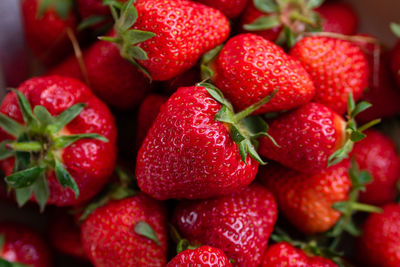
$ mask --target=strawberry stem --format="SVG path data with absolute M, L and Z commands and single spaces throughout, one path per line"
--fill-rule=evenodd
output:
M 36 141 L 32 141 L 30 142 L 13 142 L 5 144 L 5 147 L 10 150 L 22 152 L 38 152 L 42 150 L 43 148 L 41 143 Z
M 266 97 L 256 103 L 251 105 L 245 109 L 240 112 L 236 114 L 235 114 L 234 118 L 236 122 L 239 122 L 260 108 L 264 105 L 268 103 L 272 98 L 274 98 L 278 90 L 276 89 L 270 94 Z
M 382 211 L 382 209 L 378 207 L 366 204 L 355 202 L 351 202 L 350 205 L 351 209 L 358 211 L 368 212 L 381 213 Z

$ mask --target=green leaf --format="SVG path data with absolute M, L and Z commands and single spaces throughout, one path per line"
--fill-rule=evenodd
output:
M 225 98 L 222 92 L 214 85 L 210 83 L 199 83 L 195 86 L 204 87 L 211 96 L 218 102 L 223 105 L 227 106 L 228 109 L 233 110 L 231 105 L 230 104 Z
M 34 114 L 42 127 L 46 127 L 51 124 L 54 123 L 55 120 L 44 106 L 39 105 L 34 107 Z
M 77 30 L 80 31 L 84 30 L 95 25 L 100 23 L 104 21 L 109 17 L 105 16 L 100 16 L 94 15 L 85 19 L 78 25 Z
M 269 16 L 262 16 L 258 18 L 253 22 L 251 24 L 247 24 L 243 25 L 243 28 L 248 31 L 255 31 L 266 30 L 274 28 L 280 26 L 281 24 L 280 18 L 276 15 L 273 15 Z
M 400 24 L 395 23 L 391 23 L 390 26 L 390 27 L 392 31 L 396 36 L 397 37 L 399 37 L 400 39 Z
M 253 0 L 254 5 L 259 11 L 267 13 L 272 13 L 277 12 L 279 11 L 279 7 L 274 0 Z
M 350 234 L 350 235 L 355 236 L 360 236 L 361 234 L 361 232 L 354 223 L 353 221 L 350 221 L 344 225 L 344 230 Z
M 15 89 L 11 90 L 18 95 L 17 96 L 17 97 L 22 115 L 23 113 L 24 121 L 28 124 L 30 124 L 36 121 L 36 119 L 33 115 L 31 106 L 27 99 L 23 93 Z
M 2 234 L 0 234 L 0 252 L 1 252 L 3 247 L 5 243 L 5 236 Z
M 90 214 L 92 214 L 96 209 L 105 205 L 110 200 L 109 197 L 110 196 L 104 196 L 98 200 L 94 202 L 93 202 L 86 206 L 81 215 L 79 218 L 79 221 L 82 222 L 88 218 Z
M 30 267 L 30 266 L 16 262 L 10 262 L 4 259 L 0 258 L 0 267 Z
M 296 38 L 293 32 L 289 27 L 285 27 L 284 30 L 284 31 L 286 42 L 289 48 L 293 47 L 294 46 L 296 42 Z
M 52 1 L 53 0 L 40 0 L 37 13 L 36 16 L 37 18 L 41 19 L 46 11 L 47 11 Z
M 124 41 L 125 45 L 130 46 L 143 42 L 156 36 L 157 35 L 151 32 L 133 29 L 127 31 L 122 34 L 121 34 Z
M 121 200 L 130 197 L 135 196 L 137 193 L 138 192 L 134 190 L 127 187 L 119 186 L 117 186 L 114 191 L 113 191 L 109 194 L 111 199 L 116 200 Z
M 124 4 L 123 5 L 121 9 L 121 16 L 117 22 L 117 31 L 121 32 L 125 32 L 126 31 L 133 26 L 137 19 L 138 15 L 137 10 L 133 3 L 135 1 L 131 0 L 130 0 Z
M 352 110 L 351 115 L 352 119 L 354 117 L 363 111 L 371 107 L 373 105 L 365 101 L 362 102 L 358 103 L 354 109 L 355 110 Z
M 222 106 L 222 107 L 219 111 L 215 116 L 215 120 L 217 121 L 229 123 L 234 123 L 234 116 L 233 112 L 226 107 L 227 106 Z
M 56 0 L 54 3 L 55 10 L 59 17 L 63 19 L 67 19 L 69 14 L 71 10 L 73 5 L 73 1 L 71 0 Z
M 251 144 L 250 140 L 247 140 L 247 145 L 248 151 L 250 156 L 262 165 L 266 165 L 267 163 L 263 161 L 255 149 L 253 145 L 254 144 Z
M 16 188 L 21 188 L 30 186 L 37 180 L 40 175 L 44 172 L 45 168 L 43 167 L 35 166 L 37 167 L 34 167 L 17 172 L 14 173 L 6 177 L 6 181 L 11 187 Z
M 364 170 L 360 172 L 359 171 L 358 179 L 360 184 L 364 185 L 369 183 L 373 181 L 372 175 L 368 171 Z
M 55 120 L 55 123 L 50 126 L 49 127 L 50 132 L 55 133 L 59 132 L 60 130 L 79 115 L 87 105 L 83 103 L 79 103 L 72 106 L 57 116 Z
M 247 166 L 247 150 L 248 148 L 246 144 L 246 141 L 243 141 L 239 143 L 239 152 L 242 160 Z
M 350 114 L 354 111 L 355 107 L 355 103 L 352 91 L 350 91 L 348 95 L 348 111 Z
M 18 204 L 19 207 L 21 207 L 25 205 L 31 198 L 33 193 L 33 188 L 34 187 L 31 186 L 27 187 L 15 189 L 16 200 Z
M 107 36 L 99 36 L 98 39 L 104 41 L 115 43 L 117 43 L 117 45 L 120 41 L 120 39 L 115 37 Z
M 201 73 L 201 79 L 203 80 L 207 80 L 213 77 L 214 75 L 214 71 L 207 65 L 200 65 Z
M 230 134 L 233 141 L 237 144 L 238 144 L 245 140 L 246 139 L 241 133 L 238 128 L 234 125 L 232 125 L 231 128 Z
M 99 140 L 104 142 L 108 142 L 108 139 L 101 135 L 96 133 L 89 133 L 85 134 L 78 134 L 70 135 L 60 136 L 54 139 L 54 144 L 55 148 L 60 149 L 58 148 L 63 148 L 67 147 L 77 141 L 83 139 L 94 139 Z
M 13 142 L 13 140 L 5 140 L 0 143 L 0 160 L 3 160 L 10 157 L 15 156 L 15 152 L 10 150 L 5 147 L 5 145 L 11 142 Z
M 137 46 L 131 46 L 133 47 L 129 47 L 127 52 L 130 57 L 134 59 L 141 60 L 147 60 L 148 58 L 147 53 L 141 48 Z
M 251 116 L 249 117 L 243 118 L 241 122 L 246 128 L 249 132 L 251 136 L 256 138 L 260 136 L 264 136 L 264 135 L 268 130 L 269 128 L 267 123 L 259 116 Z
M 161 244 L 153 228 L 147 223 L 143 221 L 138 221 L 136 224 L 134 229 L 137 234 L 145 237 L 155 242 L 157 245 L 161 245 Z
M 224 45 L 218 45 L 204 54 L 203 55 L 201 61 L 202 64 L 206 64 L 212 61 L 219 53 L 222 50 L 223 46 Z
M 24 126 L 23 126 L 11 118 L 1 113 L 0 114 L 0 126 L 4 131 L 13 136 L 16 137 L 20 136 L 25 130 Z
M 80 193 L 79 190 L 79 188 L 75 181 L 70 174 L 64 167 L 62 163 L 57 159 L 55 159 L 55 168 L 56 176 L 61 185 L 65 188 L 66 187 L 68 187 L 74 191 L 76 199 L 77 198 L 78 198 Z
M 14 168 L 13 172 L 15 172 L 29 168 L 30 160 L 30 153 L 24 152 L 18 152 L 17 150 L 15 164 L 14 163 Z M 18 142 L 22 142 L 29 141 L 25 133 L 17 139 Z
M 47 202 L 50 195 L 50 193 L 47 179 L 45 173 L 42 173 L 40 176 L 33 185 L 32 188 L 35 195 L 35 197 L 39 205 L 41 213 L 42 212 L 43 212 Z
M 341 212 L 342 213 L 346 213 L 348 208 L 348 202 L 337 202 L 333 204 L 332 207 L 333 208 Z
M 325 0 L 308 0 L 307 3 L 307 7 L 310 9 L 314 9 L 320 6 L 324 3 Z
M 350 136 L 350 140 L 354 142 L 356 142 L 360 141 L 366 137 L 366 135 L 361 132 L 357 130 L 352 132 L 351 132 Z

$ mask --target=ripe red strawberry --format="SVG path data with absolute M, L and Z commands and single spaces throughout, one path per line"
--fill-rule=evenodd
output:
M 274 227 L 277 216 L 277 209 L 275 200 L 270 192 L 258 184 L 253 184 L 228 196 L 211 199 L 179 202 L 173 216 L 173 220 L 181 234 L 191 242 L 218 247 L 226 254 L 228 258 L 233 260 L 235 266 L 258 266 L 261 262 L 269 237 Z
M 63 1 L 59 0 L 53 1 L 31 0 L 23 0 L 21 3 L 22 16 L 26 39 L 30 48 L 36 57 L 43 63 L 47 65 L 51 65 L 58 62 L 66 55 L 72 51 L 72 46 L 66 31 L 70 30 L 72 34 L 75 30 L 77 25 L 77 20 L 72 10 L 72 1 Z
M 86 73 L 83 73 L 78 62 L 77 58 L 73 56 L 49 71 L 49 74 L 61 75 L 76 78 L 88 83 L 95 94 L 108 104 L 120 109 L 127 109 L 138 106 L 150 88 L 150 84 L 146 77 L 141 73 L 130 63 L 120 56 L 120 52 L 116 44 L 102 41 L 97 41 L 83 53 L 83 61 Z
M 52 266 L 50 252 L 46 244 L 39 235 L 39 234 L 30 229 L 25 226 L 14 223 L 3 223 L 0 224 L 0 266 L 21 266 L 16 264 L 18 263 L 34 267 L 48 267 Z
M 285 166 L 289 167 L 301 172 L 310 173 L 314 173 L 326 168 L 328 165 L 330 156 L 344 145 L 346 137 L 346 124 L 343 118 L 329 108 L 317 103 L 309 103 L 299 108 L 280 116 L 271 122 L 268 132 L 275 140 L 279 147 L 273 144 L 269 138 L 263 137 L 260 139 L 259 152 L 262 156 L 279 162 Z
M 366 185 L 366 192 L 360 192 L 360 201 L 366 203 L 377 205 L 381 205 L 394 201 L 397 193 L 396 184 L 400 177 L 400 160 L 397 154 L 394 142 L 388 137 L 375 130 L 370 130 L 366 132 L 367 137 L 358 143 L 356 143 L 351 154 L 355 158 L 360 169 L 368 171 L 373 176 L 373 181 Z
M 166 212 L 163 204 L 152 199 L 141 192 L 136 196 L 116 201 L 112 201 L 105 205 L 95 210 L 83 223 L 81 227 L 81 235 L 83 244 L 86 252 L 94 266 L 166 266 L 166 260 L 167 243 L 166 222 Z
M 68 210 L 64 210 L 60 209 L 53 212 L 49 218 L 48 237 L 51 244 L 56 250 L 60 252 L 80 259 L 87 260 L 87 257 L 84 251 L 80 235 L 80 229 L 76 221 L 72 215 L 68 214 Z
M 89 88 L 77 80 L 59 76 L 48 76 L 30 79 L 22 84 L 15 90 L 5 97 L 0 108 L 1 128 L 0 132 L 1 150 L 1 168 L 7 176 L 6 181 L 12 187 L 16 188 L 16 194 L 17 202 L 21 205 L 28 201 L 33 192 L 42 209 L 46 203 L 61 206 L 73 205 L 87 200 L 94 196 L 102 187 L 106 183 L 114 168 L 116 156 L 116 131 L 113 117 L 106 105 L 93 95 Z
M 310 75 L 316 89 L 316 93 L 313 101 L 323 104 L 340 114 L 346 113 L 348 95 L 351 91 L 356 102 L 360 98 L 364 89 L 368 86 L 369 72 L 368 63 L 364 54 L 358 46 L 348 41 L 328 37 L 318 36 L 313 37 L 307 37 L 299 41 L 291 50 L 290 55 L 299 60 Z
M 334 226 L 341 216 L 340 212 L 331 207 L 334 203 L 347 200 L 351 185 L 351 181 L 348 174 L 349 162 L 345 160 L 340 163 L 313 175 L 299 173 L 293 170 L 285 168 L 277 164 L 269 164 L 260 169 L 258 179 L 273 193 L 277 200 L 281 211 L 292 224 L 300 231 L 307 234 L 313 234 L 325 232 Z
M 224 13 L 227 17 L 231 19 L 236 17 L 240 15 L 244 9 L 246 5 L 249 0 L 236 0 L 232 1 L 228 0 L 195 0 L 206 5 L 210 6 L 219 10 Z
M 363 266 L 386 267 L 395 267 L 400 266 L 400 256 L 399 252 L 400 248 L 400 205 L 393 203 L 383 206 L 383 213 L 379 214 L 371 214 L 366 221 L 363 230 L 363 234 L 359 240 L 357 253 L 359 261 L 364 264 Z
M 395 78 L 398 86 L 400 86 L 400 41 L 398 41 L 392 50 L 391 55 L 391 67 L 393 75 Z
M 148 132 L 160 111 L 161 106 L 166 102 L 168 98 L 162 95 L 152 94 L 146 97 L 141 104 L 138 113 L 137 123 L 137 127 L 136 144 L 139 149 Z
M 338 2 L 339 3 L 333 2 L 324 4 L 315 10 L 321 15 L 322 23 L 322 30 L 325 32 L 332 32 L 341 34 L 346 35 L 352 35 L 356 34 L 358 26 L 358 17 L 356 13 L 350 5 L 346 3 Z
M 267 249 L 260 267 L 275 267 L 279 266 L 292 267 L 337 267 L 337 265 L 329 259 L 317 256 L 308 256 L 305 252 L 301 250 L 296 248 L 290 244 L 286 242 L 280 242 L 271 246 Z
M 228 267 L 232 266 L 227 257 L 221 249 L 209 246 L 202 246 L 195 249 L 188 249 L 181 252 L 170 261 L 167 265 L 167 267 L 179 267 L 184 265 L 187 266 L 191 266 L 214 267 Z
M 233 104 L 237 109 L 241 110 L 255 103 L 265 97 L 273 91 L 277 90 L 276 96 L 267 104 L 255 112 L 259 114 L 275 111 L 287 110 L 309 102 L 314 95 L 315 89 L 309 76 L 302 66 L 295 60 L 286 54 L 281 48 L 257 35 L 251 34 L 241 34 L 230 39 L 210 66 L 214 73 L 212 79 L 215 83 Z

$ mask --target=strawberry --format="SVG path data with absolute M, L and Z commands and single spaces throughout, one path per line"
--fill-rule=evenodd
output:
M 260 267 L 274 267 L 278 266 L 293 267 L 337 267 L 337 265 L 329 259 L 317 256 L 311 256 L 307 255 L 304 251 L 296 248 L 290 244 L 286 242 L 280 242 L 271 246 L 267 249 Z
M 158 114 L 162 105 L 166 102 L 168 98 L 162 95 L 152 94 L 146 97 L 141 104 L 138 113 L 137 123 L 137 127 L 136 144 L 139 149 L 141 145 Z
M 116 154 L 116 131 L 113 117 L 106 105 L 93 95 L 89 88 L 77 80 L 59 76 L 47 76 L 30 79 L 19 86 L 18 90 L 14 90 L 5 97 L 0 108 L 0 115 L 1 167 L 5 174 L 8 185 L 16 189 L 16 197 L 19 204 L 23 205 L 33 194 L 43 210 L 45 203 L 61 206 L 73 205 L 88 200 L 98 192 L 106 182 L 111 174 L 115 164 Z
M 67 32 L 68 31 L 73 34 L 77 26 L 77 19 L 72 10 L 72 1 L 58 0 L 54 1 L 32 0 L 23 0 L 21 3 L 22 16 L 26 39 L 29 46 L 33 53 L 40 61 L 46 65 L 52 65 L 60 61 L 63 57 L 72 51 L 72 47 Z
M 249 184 L 255 177 L 258 166 L 257 162 L 263 163 L 255 149 L 255 138 L 265 134 L 266 125 L 262 125 L 263 120 L 258 117 L 247 117 L 255 110 L 270 100 L 273 96 L 272 94 L 242 112 L 235 114 L 231 105 L 217 88 L 209 84 L 199 84 L 196 86 L 179 88 L 161 108 L 160 112 L 149 131 L 138 153 L 136 167 L 136 175 L 138 184 L 142 191 L 157 199 L 184 198 L 189 199 L 206 198 L 231 193 Z
M 346 35 L 352 35 L 356 34 L 358 26 L 358 16 L 354 10 L 349 4 L 340 2 L 332 2 L 324 4 L 316 9 L 315 11 L 321 15 L 322 21 L 322 30 L 325 32 L 332 32 L 341 34 Z
M 179 202 L 174 212 L 172 220 L 185 238 L 192 242 L 218 247 L 233 261 L 235 266 L 258 266 L 261 262 L 269 237 L 274 227 L 277 216 L 277 209 L 275 200 L 270 192 L 258 184 L 253 184 L 230 195 L 211 199 Z
M 51 244 L 56 250 L 67 255 L 69 255 L 79 259 L 87 260 L 87 257 L 84 251 L 80 235 L 80 229 L 73 216 L 68 214 L 68 210 L 63 210 L 54 210 L 49 218 L 48 236 Z
M 203 4 L 217 9 L 224 13 L 227 17 L 231 19 L 236 17 L 240 15 L 244 9 L 248 1 L 249 0 L 236 0 L 232 1 L 226 0 L 195 0 Z
M 39 234 L 27 227 L 16 223 L 3 223 L 0 224 L 0 266 L 21 266 L 44 267 L 48 267 L 52 266 L 50 252 L 47 245 L 39 235 Z
M 375 130 L 370 130 L 366 132 L 367 137 L 358 143 L 356 143 L 351 154 L 355 158 L 360 169 L 368 171 L 372 175 L 373 179 L 371 183 L 366 185 L 366 191 L 360 193 L 360 201 L 366 203 L 377 205 L 380 205 L 394 201 L 397 193 L 396 184 L 400 177 L 400 160 L 397 154 L 394 142 L 388 137 Z
M 178 267 L 183 265 L 188 266 L 216 267 L 228 267 L 232 266 L 228 259 L 222 250 L 214 247 L 208 246 L 202 246 L 195 249 L 188 249 L 181 252 L 176 256 L 168 262 L 167 267 Z
M 105 205 L 96 209 L 83 223 L 81 227 L 81 236 L 84 248 L 94 266 L 166 266 L 167 239 L 166 226 L 166 212 L 164 206 L 160 203 L 150 198 L 142 193 L 122 200 L 117 200 L 109 202 Z
M 400 41 L 398 41 L 392 50 L 391 55 L 391 68 L 393 75 L 395 78 L 398 86 L 400 86 Z M 398 38 L 400 35 L 399 33 Z
M 133 5 L 133 0 L 129 0 L 120 10 L 119 15 L 115 4 L 111 4 L 114 16 L 116 37 L 106 37 L 101 40 L 113 42 L 119 46 L 121 55 L 137 67 L 149 77 L 157 81 L 164 81 L 172 78 L 191 68 L 204 53 L 225 41 L 229 34 L 230 29 L 228 20 L 220 11 L 191 1 L 179 0 L 139 0 Z
M 291 109 L 310 101 L 314 95 L 315 89 L 309 76 L 302 66 L 295 60 L 286 54 L 281 48 L 257 35 L 251 34 L 241 34 L 230 39 L 222 49 L 210 66 L 213 73 L 212 79 L 215 83 L 233 104 L 237 109 L 241 110 L 255 103 L 269 94 L 273 91 L 277 90 L 276 96 L 266 105 L 255 112 L 259 114 L 275 111 L 279 111 Z
M 313 101 L 323 104 L 340 114 L 346 113 L 347 102 L 349 91 L 353 94 L 355 101 L 360 98 L 364 89 L 368 86 L 369 72 L 368 63 L 365 56 L 358 46 L 348 41 L 339 39 L 321 36 L 316 36 L 312 37 L 307 37 L 299 41 L 291 50 L 290 55 L 299 60 L 310 75 L 315 87 L 316 91 Z
M 394 267 L 400 266 L 400 256 L 398 252 L 400 248 L 400 204 L 391 203 L 384 206 L 383 209 L 383 213 L 379 214 L 371 214 L 366 221 L 363 227 L 363 233 L 358 242 L 357 254 L 359 261 L 365 265 L 362 266 L 387 267 Z
M 142 101 L 146 94 L 150 89 L 150 83 L 136 68 L 120 56 L 118 47 L 114 44 L 109 42 L 97 41 L 85 51 L 83 53 L 83 64 L 84 68 L 81 72 L 81 67 L 77 58 L 73 56 L 49 71 L 48 74 L 55 75 L 61 75 L 79 79 L 89 85 L 97 96 L 107 103 L 119 109 L 124 110 L 137 106 Z

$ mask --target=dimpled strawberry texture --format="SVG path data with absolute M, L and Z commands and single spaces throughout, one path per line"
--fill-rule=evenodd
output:
M 265 157 L 279 162 L 283 165 L 305 173 L 314 173 L 326 168 L 328 163 L 328 159 L 331 155 L 342 143 L 344 132 L 344 120 L 337 114 L 328 108 L 320 104 L 314 103 L 309 103 L 272 121 L 268 132 L 281 147 L 278 147 L 272 143 L 270 139 L 262 137 L 259 144 L 259 153 Z
M 368 136 L 355 144 L 351 154 L 356 160 L 360 169 L 368 171 L 373 176 L 373 181 L 366 185 L 366 191 L 361 191 L 358 199 L 362 202 L 377 205 L 386 204 L 395 200 L 397 193 L 396 184 L 400 177 L 400 161 L 396 151 L 396 147 L 393 141 L 388 137 L 375 130 L 370 130 L 365 133 Z
M 193 250 L 192 249 L 188 249 L 181 252 L 170 261 L 167 265 L 167 267 L 179 267 L 183 264 L 187 264 L 183 266 L 190 266 L 213 267 L 230 267 L 232 266 L 228 259 L 221 249 L 216 248 L 209 246 L 202 246 L 198 248 Z
M 72 121 L 61 130 L 61 134 L 97 133 L 107 138 L 109 142 L 91 139 L 82 139 L 65 148 L 61 152 L 63 162 L 68 172 L 72 175 L 80 190 L 80 195 L 78 199 L 70 188 L 63 188 L 59 183 L 53 171 L 47 174 L 50 192 L 48 204 L 54 204 L 58 206 L 67 206 L 77 204 L 87 200 L 94 196 L 104 185 L 112 173 L 115 165 L 116 155 L 116 129 L 113 116 L 106 105 L 93 95 L 89 88 L 79 81 L 71 78 L 56 76 L 48 76 L 29 79 L 19 86 L 18 90 L 22 92 L 30 103 L 32 108 L 38 105 L 42 105 L 53 115 L 57 115 L 73 105 L 79 103 L 84 103 L 88 106 Z M 21 123 L 23 119 L 15 93 L 9 93 L 4 99 L 0 108 L 0 112 Z M 14 164 L 14 158 L 10 158 L 0 162 L 0 166 L 6 175 L 11 175 Z M 0 141 L 13 138 L 0 129 Z
M 199 2 L 217 9 L 221 11 L 229 18 L 234 18 L 238 16 L 242 12 L 246 5 L 249 0 L 200 0 L 196 0 Z
M 271 94 L 275 90 L 279 90 L 273 99 L 255 112 L 253 114 L 259 114 L 276 111 L 288 110 L 306 103 L 310 101 L 314 95 L 315 91 L 313 84 L 309 76 L 300 63 L 289 56 L 279 47 L 271 42 L 259 36 L 252 34 L 241 34 L 230 39 L 221 51 L 218 56 L 215 63 L 215 76 L 213 79 L 219 88 L 238 110 L 244 109 Z
M 132 266 L 166 266 L 167 239 L 166 218 L 166 212 L 165 207 L 161 203 L 150 198 L 142 193 L 137 194 L 139 195 L 122 200 L 110 202 L 104 206 L 97 209 L 84 221 L 81 227 L 81 235 L 84 248 L 91 261 L 96 267 L 105 266 L 113 266 L 117 267 Z M 135 226 L 139 221 L 147 223 L 151 226 L 161 244 L 157 245 L 154 241 L 135 232 Z
M 0 250 L 0 258 L 4 259 L 10 262 L 16 262 L 35 267 L 52 267 L 51 258 L 49 249 L 46 244 L 39 235 L 39 234 L 24 226 L 14 223 L 3 223 L 0 224 L 0 236 L 4 236 L 5 240 L 3 247 Z
M 356 102 L 360 98 L 364 90 L 368 87 L 369 73 L 369 69 L 367 60 L 364 54 L 357 45 L 347 41 L 328 37 L 306 37 L 298 42 L 291 50 L 290 55 L 299 60 L 310 75 L 316 89 L 316 93 L 313 101 L 324 104 L 340 114 L 347 112 L 347 101 L 349 92 L 351 91 Z
M 261 262 L 270 235 L 273 230 L 277 217 L 277 206 L 274 198 L 270 192 L 258 184 L 253 184 L 243 189 L 238 191 L 228 196 L 204 200 L 188 201 L 179 202 L 173 215 L 173 221 L 182 235 L 190 241 L 217 247 L 224 251 L 228 258 L 234 261 L 233 266 L 245 266 L 247 267 L 258 266 Z
M 365 266 L 378 267 L 396 267 L 400 266 L 400 204 L 391 203 L 383 207 L 383 213 L 371 213 L 363 226 L 363 233 L 361 237 L 358 241 L 357 255 L 360 262 L 365 264 Z
M 207 198 L 231 193 L 249 184 L 255 177 L 258 167 L 258 163 L 248 155 L 247 160 L 247 166 L 241 159 L 238 147 L 231 138 L 228 130 L 223 123 L 215 121 L 215 116 L 222 106 L 210 96 L 204 87 L 191 87 L 180 87 L 161 108 L 160 112 L 148 133 L 137 156 L 136 176 L 141 190 L 157 199 L 184 198 L 188 199 Z
M 134 26 L 135 29 L 153 32 L 156 36 L 138 45 L 147 52 L 149 60 L 139 61 L 140 64 L 148 70 L 153 80 L 167 80 L 187 70 L 194 65 L 201 55 L 225 41 L 229 34 L 230 28 L 227 18 L 218 10 L 191 1 L 177 0 L 139 0 L 135 5 L 139 15 L 138 19 Z
M 313 234 L 325 232 L 333 226 L 341 216 L 340 212 L 332 208 L 333 203 L 347 200 L 351 185 L 351 181 L 348 175 L 349 162 L 345 160 L 340 163 L 328 168 L 317 174 L 311 175 L 299 173 L 275 163 L 269 164 L 260 169 L 257 179 L 273 193 L 277 200 L 281 211 L 286 217 L 297 229 L 306 234 Z

